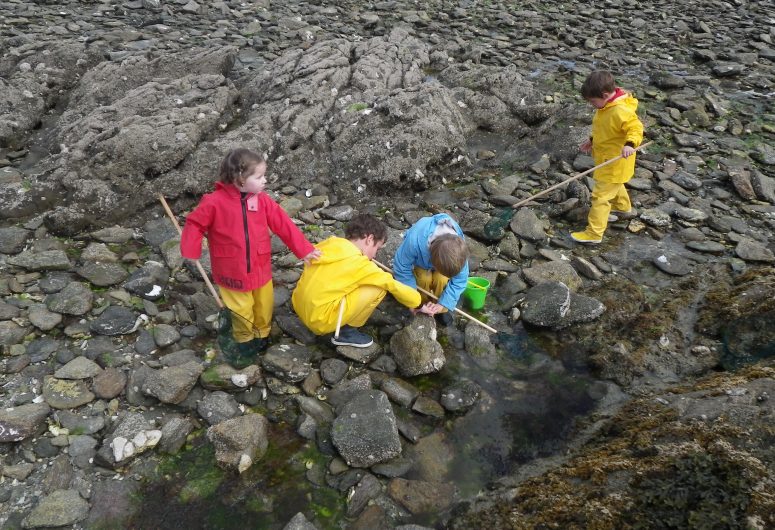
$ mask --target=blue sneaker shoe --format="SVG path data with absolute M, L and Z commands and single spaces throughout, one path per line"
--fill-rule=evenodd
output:
M 339 346 L 350 346 L 360 348 L 365 348 L 371 346 L 373 343 L 373 339 L 368 335 L 359 331 L 355 328 L 345 325 L 340 330 L 339 337 L 332 337 L 331 340 L 332 344 Z

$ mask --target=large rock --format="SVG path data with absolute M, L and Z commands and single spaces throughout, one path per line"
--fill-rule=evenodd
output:
M 206 389 L 211 390 L 221 390 L 229 392 L 235 392 L 253 386 L 261 380 L 261 371 L 259 367 L 255 365 L 251 365 L 243 369 L 238 370 L 227 364 L 217 364 L 206 369 L 201 375 L 199 381 L 200 385 Z
M 735 249 L 735 253 L 742 259 L 746 261 L 771 263 L 775 262 L 775 254 L 768 248 L 762 244 L 748 238 L 742 238 L 738 243 Z
M 532 266 L 523 270 L 523 274 L 528 283 L 532 285 L 537 285 L 544 282 L 561 282 L 567 286 L 571 291 L 576 291 L 581 285 L 581 279 L 578 274 L 569 261 L 549 261 L 535 264 Z
M 397 332 L 390 339 L 390 350 L 401 373 L 405 376 L 413 376 L 437 372 L 444 366 L 446 359 L 441 346 L 436 340 L 436 328 L 432 318 L 424 315 L 418 315 L 404 329 Z
M 531 209 L 527 208 L 519 208 L 515 214 L 510 224 L 511 230 L 518 236 L 523 239 L 534 241 L 541 241 L 547 238 L 543 223 Z
M 90 498 L 92 507 L 85 522 L 85 528 L 119 528 L 128 526 L 133 515 L 141 509 L 141 504 L 134 501 L 140 487 L 140 482 L 133 480 L 117 480 L 109 479 L 94 481 L 93 492 Z
M 521 307 L 523 320 L 530 324 L 545 327 L 554 327 L 560 324 L 570 310 L 571 297 L 570 289 L 562 282 L 543 282 L 528 290 Z
M 424 69 L 430 65 L 430 46 L 402 29 L 394 29 L 389 35 L 353 42 L 345 39 L 325 40 L 305 51 L 293 50 L 267 67 L 245 87 L 246 103 L 257 108 L 252 127 L 255 136 L 272 143 L 286 155 L 276 168 L 298 179 L 319 179 L 320 175 L 332 175 L 335 180 L 345 182 L 359 181 L 364 185 L 396 187 L 427 187 L 437 165 L 458 165 L 457 155 L 465 150 L 466 138 L 479 126 L 505 130 L 523 125 L 538 98 L 531 86 L 517 71 L 471 64 L 465 68 L 446 64 L 442 83 L 426 83 Z M 268 124 L 282 122 L 276 137 Z M 320 134 L 324 129 L 332 140 Z
M 293 344 L 277 344 L 269 347 L 264 355 L 261 356 L 261 364 L 263 368 L 269 372 L 273 373 L 279 378 L 286 382 L 296 383 L 302 381 L 308 376 L 312 369 L 312 360 L 319 356 L 315 351 L 305 346 Z
M 138 323 L 138 316 L 130 309 L 126 307 L 113 305 L 109 307 L 90 323 L 89 327 L 92 332 L 99 335 L 115 336 L 116 335 L 124 335 L 132 333 L 136 330 Z
M 331 428 L 331 441 L 350 467 L 366 467 L 392 459 L 400 454 L 401 448 L 396 419 L 386 393 L 376 390 L 369 390 L 358 393 L 346 404 L 341 409 Z
M 237 471 L 241 473 L 247 469 L 265 454 L 268 446 L 267 432 L 268 428 L 268 423 L 265 417 L 259 414 L 249 414 L 227 420 L 209 428 L 207 432 L 207 437 L 215 448 L 218 465 L 224 468 Z
M 0 442 L 15 442 L 23 440 L 36 433 L 39 427 L 47 417 L 50 411 L 49 405 L 42 403 L 32 403 L 5 409 L 0 409 Z
M 5 346 L 10 346 L 22 342 L 22 341 L 32 328 L 29 326 L 22 326 L 13 321 L 7 320 L 9 321 L 0 321 L 0 345 Z
M 18 227 L 10 227 L 0 228 L 0 253 L 5 254 L 17 254 L 23 250 L 28 238 L 32 235 L 31 231 Z
M 82 520 L 87 516 L 89 509 L 89 503 L 81 497 L 77 490 L 57 490 L 42 499 L 38 504 L 22 522 L 22 528 L 35 528 L 68 526 Z
M 191 390 L 195 385 L 204 368 L 202 364 L 198 362 L 193 361 L 182 365 L 159 370 L 153 370 L 148 373 L 142 385 L 142 391 L 147 395 L 153 396 L 163 403 L 178 404 L 185 400 Z
M 46 300 L 46 304 L 50 311 L 65 314 L 79 316 L 84 314 L 92 309 L 94 294 L 85 283 L 77 282 L 71 282 L 65 288 L 58 292 L 49 295 Z
M 89 403 L 95 399 L 95 395 L 89 390 L 89 385 L 85 381 L 79 380 L 73 380 L 59 379 L 52 376 L 45 376 L 42 393 L 45 400 L 52 408 L 59 409 L 67 409 L 76 408 L 82 405 Z
M 207 136 L 216 130 L 236 97 L 236 91 L 224 76 L 233 63 L 236 50 L 227 46 L 205 51 L 194 49 L 178 53 L 171 51 L 154 58 L 139 54 L 124 61 L 106 61 L 88 72 L 81 80 L 57 126 L 58 141 L 70 147 L 62 155 L 49 179 L 66 186 L 68 199 L 57 205 L 46 221 L 55 232 L 70 234 L 85 228 L 94 218 L 103 221 L 117 220 L 156 200 L 155 191 L 166 192 L 167 185 L 158 177 L 178 165 Z M 178 180 L 176 195 L 181 187 Z
M 454 485 L 449 483 L 434 483 L 422 481 L 408 480 L 400 478 L 393 478 L 388 485 L 388 495 L 412 514 L 428 514 L 441 512 L 457 501 L 458 493 Z
M 197 410 L 200 416 L 210 425 L 215 425 L 224 421 L 240 415 L 240 408 L 234 397 L 227 393 L 221 391 L 217 391 L 208 394 L 197 403 Z
M 574 324 L 592 321 L 600 316 L 605 310 L 605 305 L 593 298 L 573 293 L 562 282 L 546 282 L 533 287 L 527 292 L 522 305 L 522 318 L 527 324 L 555 329 L 561 329 Z
M 61 379 L 87 379 L 97 376 L 102 370 L 98 364 L 83 356 L 79 356 L 57 370 L 54 374 L 55 377 Z
M 125 289 L 132 293 L 149 300 L 157 300 L 163 296 L 165 288 L 169 280 L 169 270 L 161 263 L 154 261 L 148 261 L 142 267 L 131 274 L 124 285 Z
M 29 251 L 7 258 L 8 264 L 20 267 L 32 271 L 55 270 L 70 270 L 71 264 L 65 252 L 61 250 L 46 250 L 41 252 Z
M 154 428 L 142 414 L 135 412 L 127 412 L 120 417 L 113 432 L 103 440 L 103 444 L 98 451 L 96 457 L 97 462 L 101 465 L 114 468 L 124 464 L 136 456 L 156 446 L 161 438 L 161 431 Z

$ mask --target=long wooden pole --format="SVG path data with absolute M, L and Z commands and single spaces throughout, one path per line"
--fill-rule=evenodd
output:
M 544 190 L 514 204 L 510 207 L 515 210 L 520 207 L 530 202 L 536 198 L 540 197 L 568 183 L 578 179 L 586 175 L 612 163 L 622 158 L 624 158 L 620 155 L 596 166 L 566 179 L 561 182 L 551 186 Z M 641 145 L 635 149 L 636 152 L 652 144 L 653 140 Z
M 194 260 L 196 267 L 214 299 L 219 309 L 223 309 L 224 305 L 199 260 Z M 177 230 L 179 236 L 182 236 L 182 230 L 177 220 L 163 195 L 159 194 L 158 197 L 167 215 L 170 219 Z
M 498 331 L 477 319 L 471 315 L 455 307 L 454 311 L 491 332 L 494 333 L 498 333 Z M 434 300 L 438 301 L 438 297 L 437 297 L 432 293 L 418 286 L 417 289 L 420 292 L 428 296 Z M 381 268 L 386 271 L 392 274 L 394 272 L 390 268 L 375 259 L 373 262 Z

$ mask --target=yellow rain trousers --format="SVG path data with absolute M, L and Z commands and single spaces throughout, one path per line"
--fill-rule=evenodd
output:
M 621 154 L 622 149 L 628 141 L 637 148 L 643 140 L 643 125 L 637 115 L 638 100 L 629 93 L 625 93 L 620 97 L 615 99 L 596 111 L 593 118 L 591 136 L 593 141 L 592 155 L 596 166 Z M 586 232 L 601 239 L 607 226 L 610 210 L 627 211 L 631 210 L 631 202 L 624 184 L 632 178 L 635 169 L 636 153 L 596 170 L 593 175 L 595 180 Z
M 341 299 L 345 300 L 342 324 L 359 327 L 366 323 L 370 315 L 384 297 L 387 292 L 391 293 L 399 303 L 411 308 L 419 307 L 422 298 L 417 291 L 395 280 L 391 274 L 382 270 L 370 260 L 349 240 L 338 237 L 331 237 L 314 246 L 321 251 L 322 257 L 306 266 L 292 295 L 292 304 L 301 321 L 313 332 L 320 335 L 335 331 Z
M 432 293 L 436 296 L 435 300 L 425 295 L 422 295 L 422 302 L 423 304 L 429 301 L 436 303 L 447 285 L 449 278 L 436 271 L 427 270 L 420 267 L 414 267 L 413 272 L 418 287 Z M 449 312 L 445 307 L 441 312 Z
M 615 183 L 595 182 L 591 198 L 591 204 L 586 231 L 588 234 L 596 236 L 600 240 L 606 229 L 608 221 L 608 217 L 612 209 L 614 210 L 626 212 L 632 208 L 629 196 L 623 183 Z
M 235 340 L 240 343 L 249 341 L 257 337 L 266 338 L 270 335 L 274 299 L 273 294 L 273 284 L 271 280 L 255 290 L 245 292 L 237 291 L 218 286 L 219 292 L 224 303 L 232 312 L 240 316 L 232 318 L 232 329 Z

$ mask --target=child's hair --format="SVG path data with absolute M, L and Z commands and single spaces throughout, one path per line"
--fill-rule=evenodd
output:
M 230 151 L 224 158 L 220 166 L 219 173 L 219 181 L 229 184 L 238 183 L 251 174 L 256 167 L 265 162 L 264 157 L 256 152 L 243 148 L 238 148 Z
M 364 239 L 370 235 L 374 236 L 374 240 L 383 242 L 387 240 L 387 228 L 383 223 L 373 216 L 369 214 L 360 214 L 353 217 L 347 224 L 344 230 L 346 238 L 352 240 Z
M 592 71 L 584 82 L 581 88 L 581 94 L 584 99 L 597 98 L 602 98 L 604 93 L 613 93 L 616 89 L 616 85 L 614 77 L 610 71 L 604 70 Z
M 444 234 L 431 242 L 430 247 L 431 262 L 435 270 L 447 277 L 450 278 L 458 274 L 465 264 L 468 258 L 468 248 L 464 239 L 454 234 Z

